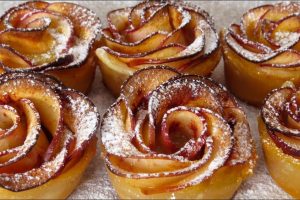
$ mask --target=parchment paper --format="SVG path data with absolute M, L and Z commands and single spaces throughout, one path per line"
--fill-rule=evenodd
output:
M 246 112 L 251 128 L 252 135 L 255 140 L 259 158 L 258 163 L 254 171 L 254 175 L 245 182 L 241 186 L 234 197 L 236 199 L 287 199 L 291 197 L 279 188 L 270 177 L 265 165 L 258 133 L 257 122 L 258 109 L 240 102 L 240 103 Z M 79 186 L 78 187 L 69 198 L 72 199 L 116 199 L 117 196 L 108 179 L 103 162 L 100 157 L 99 147 L 96 156 L 87 170 Z M 269 1 L 197 1 L 190 2 L 199 6 L 207 11 L 213 18 L 215 22 L 216 28 L 219 31 L 233 22 L 239 22 L 240 18 L 244 12 L 251 8 L 271 2 Z M 104 26 L 106 26 L 106 13 L 114 9 L 135 5 L 138 1 L 72 1 L 78 4 L 85 6 L 93 10 L 100 18 Z M 109 106 L 114 102 L 114 98 L 103 85 L 99 69 L 96 70 L 96 77 L 91 92 L 89 96 L 97 106 L 101 116 Z M 216 69 L 213 73 L 212 77 L 219 82 L 224 84 L 223 61 L 221 61 Z M 9 8 L 19 3 L 18 1 L 0 1 L 0 13 L 1 15 Z M 100 139 L 99 129 L 97 133 Z

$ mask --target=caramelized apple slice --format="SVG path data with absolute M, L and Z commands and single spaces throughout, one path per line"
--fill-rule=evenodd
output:
M 19 191 L 26 190 L 26 189 L 39 186 L 43 184 L 56 175 L 58 175 L 58 172 L 61 170 L 65 163 L 68 154 L 67 145 L 68 147 L 71 139 L 71 136 L 66 134 L 64 137 L 63 143 L 61 144 L 63 147 L 58 155 L 51 161 L 45 163 L 39 168 L 33 169 L 24 173 L 10 174 L 1 174 L 0 177 L 0 186 L 13 191 Z
M 20 68 L 30 68 L 31 64 L 31 62 L 27 59 L 15 51 L 11 48 L 7 46 L 3 45 L 1 45 L 0 50 L 0 63 L 4 65 L 3 67 L 6 67 L 6 70 L 10 68 L 13 68 L 17 66 Z M 10 59 L 13 58 L 15 59 Z M 4 70 L 3 68 L 2 71 Z
M 271 49 L 267 46 L 263 44 L 249 40 L 243 36 L 242 35 L 240 25 L 234 24 L 232 24 L 229 29 L 229 31 L 232 37 L 242 46 L 249 51 L 251 51 L 257 53 L 267 53 L 271 51 Z
M 296 13 L 298 12 L 300 8 L 298 3 L 294 2 L 289 2 L 291 3 L 279 3 L 274 5 L 263 17 L 263 19 L 265 19 L 275 21 L 279 21 L 279 20 L 284 18 L 292 14 L 292 13 Z
M 257 21 L 259 21 L 264 14 L 270 9 L 273 7 L 270 5 L 265 5 L 251 9 L 245 13 L 242 17 L 241 22 L 242 30 L 244 30 L 247 37 L 251 40 L 252 40 L 255 38 L 255 34 L 253 31 L 257 26 Z
M 261 62 L 261 66 L 275 67 L 289 67 L 298 66 L 300 63 L 299 64 L 300 55 L 297 51 L 291 50 L 287 50 L 271 59 L 262 63 Z
M 155 27 L 159 33 L 159 31 L 166 32 L 171 32 L 172 30 L 172 28 L 170 24 L 169 16 L 164 13 L 167 13 L 168 11 L 168 7 L 162 7 L 149 18 L 147 22 L 145 22 L 142 26 L 135 30 L 131 30 L 131 31 L 127 33 L 126 38 L 127 41 L 132 42 L 138 41 L 142 39 L 153 32 L 153 27 Z
M 121 91 L 121 92 L 126 100 L 128 106 L 133 113 L 135 113 L 138 106 L 142 103 L 144 103 L 143 101 L 147 102 L 148 99 L 147 99 L 150 94 L 151 90 L 152 91 L 157 87 L 171 78 L 176 76 L 180 74 L 177 71 L 173 70 L 165 70 L 164 67 L 150 67 L 151 70 L 141 70 L 133 76 L 127 79 L 127 80 L 123 85 Z M 160 77 L 154 80 L 150 77 L 156 76 Z M 144 98 L 142 97 L 146 97 L 146 99 Z
M 137 54 L 143 51 L 148 52 L 157 49 L 166 38 L 166 34 L 160 33 L 154 33 L 145 38 L 144 39 L 134 43 L 130 43 L 120 42 L 113 39 L 111 39 L 112 35 L 109 31 L 104 29 L 103 31 L 102 29 L 103 37 L 105 37 L 105 45 L 111 49 L 113 49 L 118 52 L 128 54 Z

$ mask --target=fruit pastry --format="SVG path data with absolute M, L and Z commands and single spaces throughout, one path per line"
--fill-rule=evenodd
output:
M 132 7 L 115 10 L 108 13 L 107 17 L 108 27 L 102 29 L 102 39 L 101 43 L 102 47 L 97 49 L 96 53 L 100 63 L 100 67 L 105 85 L 111 90 L 114 95 L 118 96 L 120 91 L 120 87 L 125 80 L 134 72 L 139 69 L 154 65 L 167 65 L 187 74 L 196 74 L 205 76 L 209 76 L 220 60 L 221 52 L 218 35 L 216 33 L 212 19 L 207 13 L 196 6 L 173 1 L 144 1 Z
M 295 87 L 290 81 L 290 83 L 281 88 L 273 90 L 267 97 L 261 111 L 261 114 L 258 121 L 260 134 L 266 162 L 270 174 L 277 184 L 296 199 L 300 199 L 300 187 L 299 183 L 300 179 L 300 108 L 300 88 Z
M 300 35 L 299 31 L 300 27 L 300 4 L 296 3 L 285 2 L 272 5 L 265 5 L 251 9 L 244 14 L 239 24 L 232 24 L 227 30 L 222 33 L 222 42 L 224 62 L 225 74 L 227 84 L 232 93 L 241 99 L 253 105 L 261 106 L 264 99 L 271 90 L 278 88 L 286 81 L 291 81 L 298 86 L 300 85 Z
M 90 100 L 82 94 L 72 89 L 67 89 L 59 82 L 51 76 L 40 73 L 28 73 L 14 72 L 12 73 L 6 73 L 0 76 L 0 199 L 62 199 L 68 197 L 70 193 L 74 190 L 79 183 L 80 179 L 91 160 L 95 154 L 97 137 L 96 139 L 95 133 L 99 122 L 99 116 L 96 108 Z
M 226 199 L 232 197 L 242 182 L 251 174 L 256 163 L 256 154 L 246 117 L 234 98 L 220 85 L 207 78 L 195 75 L 183 75 L 171 68 L 155 66 L 143 69 L 136 72 L 126 81 L 122 87 L 120 96 L 104 115 L 101 126 L 102 141 L 101 139 L 102 153 L 111 181 L 119 197 L 123 199 L 150 199 L 154 198 L 165 199 L 198 199 L 219 198 Z
M 94 52 L 99 42 L 97 37 L 100 32 L 100 21 L 92 11 L 76 4 L 59 2 L 49 3 L 41 1 L 32 1 L 18 5 L 8 10 L 0 19 L 0 73 L 9 72 L 40 72 L 49 74 L 56 77 L 68 87 L 84 92 L 88 91 L 93 81 L 96 67 L 95 53 Z

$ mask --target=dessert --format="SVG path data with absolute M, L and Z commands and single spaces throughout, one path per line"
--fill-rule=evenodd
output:
M 149 199 L 153 198 L 166 199 L 170 198 L 187 199 L 223 199 L 232 198 L 235 192 L 243 181 L 251 174 L 256 163 L 256 154 L 246 117 L 234 98 L 220 85 L 207 78 L 195 75 L 183 75 L 171 68 L 163 67 L 151 67 L 135 72 L 122 86 L 120 96 L 104 115 L 102 120 L 101 129 L 102 138 L 101 142 L 102 152 L 111 181 L 119 197 L 123 199 Z
M 260 134 L 266 162 L 270 174 L 277 184 L 296 199 L 300 199 L 300 188 L 299 184 L 300 176 L 300 134 L 300 88 L 295 87 L 291 82 L 281 88 L 273 90 L 266 99 L 261 111 L 261 114 L 258 121 Z
M 51 3 L 40 1 L 31 1 L 19 5 L 8 10 L 0 19 L 0 73 L 9 72 L 41 72 L 49 74 L 59 79 L 67 86 L 78 90 L 82 92 L 87 92 L 92 84 L 94 77 L 96 64 L 94 50 L 98 45 L 97 36 L 100 32 L 100 21 L 93 12 L 86 8 L 72 3 L 57 2 Z
M 300 65 L 299 61 L 300 57 L 300 46 L 299 39 L 300 35 L 299 31 L 300 25 L 299 21 L 300 4 L 293 2 L 284 2 L 271 5 L 265 5 L 251 9 L 244 14 L 239 24 L 232 24 L 227 30 L 223 32 L 222 40 L 225 74 L 227 84 L 232 93 L 248 103 L 258 106 L 262 105 L 264 99 L 271 90 L 278 88 L 286 81 L 291 81 L 298 86 L 300 85 Z
M 39 73 L 6 73 L 0 76 L 0 199 L 62 199 L 67 197 L 76 187 L 79 183 L 81 177 L 96 152 L 96 143 L 97 139 L 95 134 L 99 121 L 99 117 L 96 108 L 90 100 L 82 94 L 72 89 L 66 88 L 51 76 Z
M 105 85 L 118 97 L 121 85 L 132 73 L 139 69 L 154 65 L 167 65 L 176 69 L 181 72 L 206 76 L 209 76 L 220 60 L 221 54 L 218 35 L 217 35 L 211 18 L 207 13 L 196 6 L 173 1 L 145 1 L 132 7 L 115 10 L 108 13 L 107 17 L 108 27 L 102 29 L 102 47 L 97 49 L 96 53 L 99 59 L 100 67 Z

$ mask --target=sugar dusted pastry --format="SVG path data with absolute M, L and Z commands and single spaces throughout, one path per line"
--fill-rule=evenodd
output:
M 175 1 L 146 1 L 129 8 L 123 8 L 109 12 L 107 16 L 108 26 L 107 28 L 102 29 L 102 47 L 97 49 L 96 53 L 100 62 L 100 67 L 105 85 L 118 97 L 121 85 L 131 74 L 139 69 L 154 65 L 167 65 L 172 67 L 181 72 L 206 76 L 209 76 L 220 60 L 221 54 L 218 35 L 216 33 L 213 22 L 208 13 L 194 5 L 190 5 Z
M 94 51 L 97 46 L 97 36 L 100 31 L 100 21 L 92 11 L 79 5 L 71 3 L 58 2 L 50 3 L 39 1 L 32 1 L 18 5 L 8 10 L 0 19 L 0 73 L 20 71 L 23 72 L 43 72 L 54 76 L 60 80 L 67 86 L 79 90 L 83 92 L 87 92 L 93 82 L 96 64 Z
M 256 161 L 256 155 L 246 116 L 235 100 L 223 87 L 209 79 L 194 75 L 183 75 L 171 68 L 161 67 L 151 67 L 135 72 L 123 85 L 120 96 L 104 115 L 101 126 L 102 142 L 102 153 L 112 184 L 121 199 L 149 199 L 153 198 L 166 199 L 170 198 L 187 199 L 228 199 L 232 197 L 240 185 L 253 171 Z
M 300 88 L 295 87 L 293 84 L 285 84 L 286 86 L 272 91 L 266 99 L 261 111 L 261 115 L 259 119 L 259 129 L 266 162 L 269 170 L 270 174 L 277 184 L 296 199 L 300 199 L 300 187 L 299 183 L 300 179 L 300 115 Z
M 95 133 L 98 126 L 99 118 L 96 108 L 90 100 L 82 94 L 74 90 L 66 88 L 52 77 L 37 73 L 8 73 L 0 76 L 0 199 L 62 199 L 68 197 L 70 193 L 74 190 L 79 183 L 80 179 L 91 160 L 94 156 L 96 151 L 96 143 L 97 139 Z
M 262 105 L 264 99 L 271 90 L 278 88 L 286 81 L 292 81 L 295 85 L 300 86 L 300 46 L 299 39 L 300 35 L 299 31 L 300 25 L 299 20 L 300 4 L 296 3 L 285 2 L 272 5 L 265 5 L 251 9 L 244 14 L 239 24 L 232 24 L 225 32 L 223 38 L 223 50 L 225 69 L 225 75 L 228 88 L 239 98 L 253 105 Z

